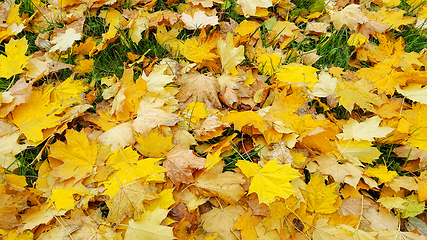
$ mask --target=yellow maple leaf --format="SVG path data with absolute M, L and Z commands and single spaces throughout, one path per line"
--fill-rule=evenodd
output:
M 218 57 L 215 53 L 210 52 L 215 46 L 207 44 L 199 44 L 199 43 L 196 39 L 192 39 L 188 38 L 185 42 L 177 42 L 173 44 L 177 46 L 175 46 L 182 55 L 189 60 L 195 62 L 202 62 L 208 60 L 213 60 Z M 174 48 L 174 46 L 171 47 Z
M 272 0 L 239 0 L 236 2 L 240 5 L 245 17 L 252 16 L 257 16 L 257 7 L 260 8 L 267 8 L 273 5 Z
M 275 197 L 280 197 L 285 199 L 292 195 L 296 192 L 293 186 L 289 182 L 296 178 L 300 177 L 298 170 L 292 168 L 291 164 L 277 165 L 277 160 L 270 161 L 262 168 L 257 164 L 243 160 L 239 160 L 236 164 L 248 178 L 253 177 L 249 190 L 248 194 L 255 192 L 258 196 L 260 203 L 264 203 L 269 204 L 275 201 Z
M 63 162 L 63 164 L 56 167 L 51 171 L 53 176 L 61 178 L 61 180 L 65 180 L 74 177 L 75 181 L 76 182 L 86 177 L 92 173 L 97 156 L 98 146 L 96 142 L 90 142 L 86 135 L 84 131 L 78 132 L 69 128 L 66 133 L 67 142 L 65 143 L 58 141 L 50 146 L 50 157 L 55 158 Z
M 71 48 L 75 41 L 81 40 L 82 36 L 82 33 L 77 33 L 75 29 L 73 28 L 69 28 L 64 32 L 66 33 L 60 33 L 51 40 L 51 44 L 52 43 L 56 44 L 48 51 L 50 52 L 54 52 L 57 50 L 61 51 L 59 52 L 65 51 L 69 48 Z
M 350 37 L 347 42 L 349 46 L 355 46 L 357 48 L 367 41 L 368 40 L 365 36 L 360 33 L 353 33 Z
M 106 109 L 98 108 L 97 111 L 97 115 L 85 115 L 85 120 L 94 123 L 104 131 L 106 131 L 115 127 L 120 123 L 115 117 L 111 115 L 110 110 L 111 109 L 105 108 Z
M 143 180 L 133 181 L 123 186 L 117 193 L 114 197 L 107 202 L 109 209 L 107 220 L 113 223 L 120 223 L 126 216 L 131 217 L 135 219 L 139 219 L 139 218 L 145 211 L 143 203 L 146 201 L 153 200 L 159 197 L 156 192 L 158 188 L 151 186 L 143 184 L 144 178 Z
M 427 151 L 427 142 L 425 141 L 427 134 L 427 128 L 425 127 L 420 127 L 413 132 L 408 140 L 408 144 L 409 142 L 411 146 L 417 147 L 420 149 Z
M 406 89 L 401 89 L 399 85 L 396 86 L 396 90 L 407 98 L 412 100 L 415 101 L 419 102 L 423 104 L 427 104 L 427 88 L 420 88 L 423 86 L 420 84 L 410 84 L 410 85 L 405 88 Z
M 387 35 L 383 34 L 377 34 L 376 37 L 378 38 L 379 44 L 378 46 L 375 44 L 369 42 L 365 43 L 364 47 L 358 51 L 358 55 L 357 55 L 360 60 L 366 61 L 368 60 L 374 63 L 378 63 L 387 59 L 391 60 L 392 59 L 398 59 L 404 52 L 405 45 L 403 38 L 399 38 L 395 40 L 390 39 Z
M 55 216 L 64 214 L 66 211 L 63 210 L 58 212 L 56 208 L 49 202 L 45 202 L 47 203 L 40 204 L 37 208 L 33 208 L 29 211 L 27 211 L 23 214 L 21 215 L 23 219 L 23 224 L 22 228 L 25 229 L 32 229 L 40 224 L 46 224 L 54 218 Z
M 94 59 L 83 59 L 79 61 L 78 60 L 78 65 L 73 70 L 78 72 L 78 76 L 80 76 L 86 73 L 92 72 L 94 63 Z
M 397 172 L 393 171 L 389 171 L 385 165 L 378 165 L 376 166 L 367 168 L 364 174 L 371 177 L 375 177 L 379 179 L 381 183 L 389 182 L 393 180 L 394 178 L 398 176 Z
M 394 65 L 398 64 L 398 60 L 392 59 L 387 59 L 377 64 L 371 68 L 363 68 L 357 71 L 357 77 L 361 79 L 363 78 L 373 83 L 376 88 L 382 93 L 389 94 L 393 94 L 395 90 L 396 85 L 405 83 L 404 80 L 396 77 L 396 70 L 394 70 Z
M 350 119 L 343 127 L 343 133 L 337 135 L 337 137 L 343 140 L 353 139 L 358 141 L 363 140 L 374 141 L 374 138 L 379 138 L 386 137 L 389 133 L 393 131 L 394 129 L 390 127 L 379 127 L 381 120 L 378 116 L 373 116 L 375 117 L 370 118 L 363 122 L 359 123 L 355 119 Z
M 331 77 L 329 73 L 325 71 L 323 71 L 319 73 L 319 82 L 314 85 L 312 93 L 314 96 L 321 97 L 326 97 L 335 93 L 336 91 L 337 86 L 338 82 L 340 82 L 337 78 L 333 77 Z
M 282 199 L 274 202 L 269 205 L 270 212 L 270 216 L 263 218 L 262 223 L 268 230 L 275 229 L 279 232 L 287 225 L 286 222 L 286 218 L 298 208 L 299 199 L 296 198 L 292 196 L 291 196 L 285 200 Z
M 186 108 L 182 111 L 182 115 L 190 121 L 191 121 L 192 124 L 196 124 L 200 118 L 201 119 L 206 118 L 209 114 L 210 111 L 209 110 L 204 103 L 198 102 L 192 102 L 186 106 Z
M 72 80 L 72 76 L 66 80 L 56 87 L 49 85 L 45 87 L 43 91 L 34 90 L 30 98 L 27 102 L 20 105 L 15 108 L 12 113 L 12 122 L 16 124 L 29 140 L 36 142 L 40 142 L 44 139 L 42 131 L 44 129 L 55 127 L 67 120 L 74 115 L 63 114 L 65 110 L 75 104 L 79 104 L 85 102 L 79 95 L 88 89 L 82 81 Z M 91 106 L 87 105 L 86 109 Z
M 149 21 L 148 18 L 140 13 L 138 13 L 138 16 L 133 18 L 130 22 L 128 26 L 130 26 L 129 30 L 129 34 L 131 38 L 134 43 L 138 44 L 142 38 L 141 35 L 141 33 L 147 29 L 148 29 L 149 25 Z
M 381 98 L 376 94 L 370 92 L 373 88 L 372 83 L 364 79 L 356 81 L 349 82 L 341 81 L 338 85 L 337 97 L 341 97 L 339 98 L 340 103 L 344 108 L 350 112 L 353 110 L 355 104 L 370 111 L 375 112 L 374 105 L 379 106 L 382 104 Z
M 290 43 L 293 39 L 298 37 L 298 34 L 300 30 L 295 24 L 295 23 L 287 21 L 277 21 L 273 28 L 272 29 L 270 35 L 272 39 L 277 38 L 277 36 L 285 36 L 287 40 L 279 47 L 282 49 Z
M 400 120 L 399 125 L 402 124 L 401 125 L 405 126 L 402 130 L 398 130 L 405 133 L 409 133 L 413 135 L 416 134 L 421 134 L 416 132 L 419 132 L 417 131 L 423 132 L 425 128 L 426 125 L 427 127 L 427 105 L 419 103 L 415 103 L 412 108 L 413 109 L 403 111 L 403 118 Z M 417 135 L 420 137 L 423 135 Z M 418 140 L 422 140 L 419 137 Z
M 268 125 L 265 121 L 260 115 L 255 112 L 251 111 L 246 111 L 242 112 L 230 112 L 225 116 L 221 118 L 221 121 L 224 122 L 231 124 L 234 124 L 234 129 L 241 131 L 243 127 L 248 126 L 252 126 L 259 130 L 261 132 L 265 132 L 267 129 Z
M 169 126 L 173 126 L 179 121 L 179 117 L 175 114 L 166 111 L 160 108 L 165 104 L 162 100 L 157 99 L 153 99 L 153 101 L 148 101 L 144 99 L 139 103 L 138 116 L 133 122 L 132 126 L 135 131 L 142 134 L 142 136 L 149 136 L 151 129 L 161 125 Z
M 163 136 L 163 134 L 159 131 L 151 131 L 150 135 L 148 137 L 144 137 L 138 133 L 135 137 L 135 139 L 138 143 L 138 145 L 135 145 L 136 150 L 137 150 L 143 155 L 147 157 L 157 158 L 161 158 L 165 157 L 168 151 L 173 148 L 172 139 L 173 135 L 167 136 Z
M 21 3 L 19 4 L 14 3 L 10 6 L 9 7 L 9 11 L 8 13 L 6 22 L 2 22 L 11 25 L 14 23 L 17 25 L 20 25 L 22 22 L 22 20 L 19 13 L 19 9 L 21 5 Z M 17 30 L 14 30 L 14 32 L 16 34 L 18 34 L 18 32 L 15 32 Z
M 402 218 L 415 217 L 423 212 L 424 212 L 425 206 L 425 202 L 419 202 L 418 197 L 418 195 L 414 194 L 410 194 L 412 195 L 407 196 L 404 200 L 408 201 L 402 204 L 406 207 L 405 208 L 400 210 L 400 211 Z
M 206 156 L 206 161 L 205 166 L 208 170 L 209 169 L 213 167 L 219 162 L 221 161 L 222 157 L 220 156 L 222 152 L 221 150 L 217 150 L 217 151 L 212 154 L 213 153 L 208 153 L 207 158 Z
M 164 45 L 169 45 L 171 48 L 171 52 L 175 53 L 178 52 L 178 44 L 176 44 L 176 41 L 178 41 L 176 38 L 178 35 L 180 31 L 179 28 L 173 28 L 169 31 L 167 30 L 165 25 L 161 25 L 157 27 L 157 32 L 158 33 L 154 34 L 158 43 L 163 46 Z
M 350 168 L 351 164 L 347 163 L 342 164 L 338 163 L 338 161 L 331 156 L 322 154 L 322 155 L 316 157 L 315 159 L 319 166 L 318 171 L 323 174 L 332 176 L 335 182 L 339 183 L 343 183 L 344 182 L 346 177 L 351 177 L 354 173 L 356 176 L 357 172 L 352 173 L 352 172 Z M 358 174 L 361 175 L 361 173 Z M 360 175 L 359 178 L 360 180 Z
M 125 148 L 126 147 L 134 143 L 135 142 L 133 129 L 132 126 L 132 122 L 126 122 L 121 124 L 120 124 L 102 133 L 98 138 L 98 142 L 102 145 L 110 145 L 111 151 L 113 151 L 119 147 Z
M 137 152 L 129 147 L 125 149 L 118 148 L 108 159 L 106 163 L 117 171 L 109 175 L 108 179 L 104 183 L 106 186 L 106 191 L 102 194 L 112 197 L 121 189 L 121 187 L 128 183 L 138 179 L 144 178 L 148 176 L 147 181 L 164 182 L 164 172 L 166 172 L 166 169 L 158 165 L 160 158 L 146 158 L 138 161 L 139 156 Z
M 115 40 L 117 36 L 117 32 L 119 28 L 120 30 L 122 26 L 121 20 L 122 22 L 122 19 L 118 17 L 114 17 L 116 18 L 113 18 L 106 33 L 102 34 L 102 41 L 92 48 L 89 53 L 89 57 L 95 55 L 106 48 L 108 43 L 109 43 Z
M 416 19 L 417 18 L 409 16 L 405 16 L 403 15 L 407 12 L 406 11 L 401 9 L 395 8 L 391 9 L 384 7 L 381 8 L 381 9 L 376 12 L 377 21 L 386 23 L 393 29 L 397 29 L 402 25 L 407 25 L 413 23 Z
M 418 196 L 418 200 L 421 202 L 425 201 L 427 198 L 427 171 L 422 171 L 420 175 L 420 180 L 419 178 L 418 185 L 419 189 L 417 190 Z
M 370 141 L 363 140 L 361 141 L 341 141 L 337 142 L 337 147 L 343 157 L 351 162 L 356 165 L 363 165 L 359 162 L 369 163 L 370 164 L 382 154 L 377 148 L 373 147 Z
M 181 19 L 185 25 L 184 27 L 187 29 L 193 30 L 206 27 L 206 26 L 211 25 L 213 26 L 219 24 L 218 21 L 218 17 L 216 16 L 208 16 L 207 13 L 201 10 L 197 10 L 192 16 L 184 12 L 181 16 Z
M 219 239 L 235 239 L 235 236 L 233 232 L 233 228 L 235 224 L 237 219 L 240 215 L 245 212 L 243 208 L 239 205 L 230 205 L 226 207 L 214 208 L 210 211 L 206 213 L 201 216 L 202 226 L 206 231 L 218 233 Z
M 159 193 L 158 195 L 159 197 L 153 200 L 149 201 L 149 203 L 146 207 L 146 210 L 150 210 L 152 211 L 156 209 L 157 208 L 167 209 L 176 202 L 174 199 L 174 194 L 173 192 L 175 188 L 170 188 L 172 189 L 166 189 Z
M 17 40 L 11 39 L 9 43 L 5 44 L 5 48 L 4 50 L 6 55 L 0 55 L 0 77 L 9 78 L 17 74 L 22 73 L 26 65 L 28 60 L 30 57 L 26 56 L 25 54 L 28 48 L 27 39 L 25 37 Z
M 141 98 L 147 93 L 147 81 L 143 80 L 144 76 L 142 74 L 134 83 L 133 76 L 133 72 L 132 68 L 129 68 L 124 71 L 124 75 L 125 79 L 122 78 L 122 83 L 121 88 L 119 92 L 113 102 L 113 108 L 111 114 L 115 113 L 118 119 L 125 119 L 129 117 L 133 114 L 138 110 Z M 116 102 L 116 98 L 118 98 L 118 105 L 114 109 L 114 103 Z M 125 75 L 126 72 L 130 75 Z
M 54 203 L 57 211 L 59 212 L 62 210 L 67 211 L 73 209 L 74 209 L 75 205 L 74 194 L 79 194 L 83 195 L 89 193 L 89 190 L 80 184 L 76 184 L 75 186 L 67 186 L 64 188 L 53 188 L 52 191 L 52 195 L 50 196 L 50 200 Z
M 233 172 L 222 172 L 225 166 L 224 162 L 220 162 L 212 168 L 205 171 L 203 175 L 196 180 L 195 186 L 204 191 L 204 196 L 217 196 L 232 204 L 240 200 L 246 193 L 242 186 L 245 182 L 241 173 Z
M 237 27 L 236 26 L 235 32 L 239 34 L 239 35 L 243 37 L 243 36 L 250 35 L 254 34 L 254 37 L 258 38 L 260 36 L 260 32 L 254 32 L 259 28 L 260 24 L 258 22 L 254 21 L 243 20 Z
M 320 70 L 309 66 L 301 65 L 288 65 L 282 67 L 283 69 L 278 72 L 277 73 L 277 79 L 280 81 L 305 86 L 311 88 L 319 81 L 315 73 Z
M 338 210 L 338 206 L 335 205 L 339 197 L 336 192 L 338 183 L 333 183 L 329 185 L 325 185 L 325 179 L 319 174 L 312 175 L 309 183 L 307 186 L 306 190 L 303 190 L 302 193 L 307 203 L 307 211 L 311 212 L 327 214 L 333 213 Z
M 183 103 L 184 107 L 192 102 L 201 102 L 205 104 L 211 110 L 213 110 L 221 108 L 221 103 L 218 97 L 218 92 L 220 91 L 218 82 L 216 78 L 210 74 L 197 74 L 193 73 L 191 74 L 187 74 L 179 78 L 176 83 L 181 84 L 180 90 L 175 97 L 182 103 Z
M 218 51 L 221 61 L 222 67 L 225 73 L 229 72 L 233 74 L 234 75 L 238 74 L 238 72 L 235 67 L 245 59 L 244 52 L 244 47 L 245 46 L 241 45 L 236 48 L 234 46 L 232 33 L 228 33 L 225 41 L 221 39 L 218 40 L 218 45 L 217 47 Z
M 383 118 L 392 118 L 401 114 L 400 112 L 404 101 L 404 99 L 395 97 L 390 98 L 384 97 L 381 98 L 384 100 L 384 104 L 376 108 L 378 115 Z
M 18 143 L 18 139 L 21 134 L 20 132 L 14 132 L 10 134 L 6 134 L 0 137 L 0 166 L 9 170 L 10 171 L 17 169 L 19 165 L 18 165 L 16 161 L 15 156 L 16 155 L 22 151 L 25 150 L 28 145 L 22 145 Z
M 258 216 L 252 215 L 252 212 L 249 208 L 249 211 L 245 212 L 244 213 L 240 215 L 235 224 L 234 228 L 236 229 L 240 229 L 242 237 L 242 239 L 249 240 L 256 240 L 257 238 L 257 233 L 255 229 L 255 228 L 260 222 L 262 217 Z
M 402 209 L 407 208 L 402 204 L 407 203 L 407 200 L 405 200 L 399 197 L 381 197 L 381 198 L 376 201 L 380 203 L 383 205 L 383 206 L 390 210 L 394 208 L 398 209 Z
M 148 75 L 147 76 L 144 72 L 140 77 L 140 78 L 146 81 L 146 87 L 147 91 L 148 91 L 155 94 L 155 96 L 159 97 L 163 95 L 167 97 L 168 93 L 165 89 L 164 86 L 169 83 L 173 82 L 173 76 L 168 74 L 165 74 L 165 71 L 171 67 L 167 64 L 165 64 L 160 67 L 156 68 Z M 143 95 L 142 93 L 138 93 L 139 96 Z M 135 88 L 134 91 L 136 90 Z
M 28 185 L 26 181 L 26 177 L 13 174 L 6 174 L 5 176 L 4 174 L 4 179 L 8 181 L 10 185 L 9 186 L 10 190 L 15 190 L 22 191 L 26 189 L 24 188 Z
M 169 211 L 170 210 L 158 208 L 152 211 L 148 211 L 144 213 L 139 221 L 135 221 L 131 219 L 128 224 L 128 228 L 125 234 L 124 240 L 143 239 L 149 239 L 166 240 L 175 239 L 173 234 L 172 227 L 162 226 L 161 223 L 166 217 Z
M 263 73 L 267 75 L 273 75 L 279 67 L 281 63 L 282 58 L 278 55 L 280 54 L 275 53 L 267 54 L 269 53 L 264 53 L 260 55 L 257 58 L 258 69 Z

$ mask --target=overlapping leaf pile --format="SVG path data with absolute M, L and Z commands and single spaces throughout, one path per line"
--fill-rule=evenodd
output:
M 296 5 L 286 0 L 188 1 L 180 3 L 170 0 L 164 4 L 175 5 L 177 10 L 153 11 L 156 1 L 134 0 L 125 3 L 114 0 L 87 1 L 69 0 L 65 1 L 34 1 L 34 15 L 19 14 L 19 3 L 1 2 L 1 40 L 5 52 L 0 57 L 0 77 L 11 80 L 10 88 L 1 93 L 1 153 L 0 234 L 5 239 L 284 239 L 426 239 L 427 162 L 427 72 L 427 52 L 405 52 L 405 41 L 393 35 L 407 25 L 421 29 L 427 15 L 427 5 L 415 0 L 405 2 L 416 9 L 409 14 L 397 7 L 401 1 L 376 1 L 359 4 L 342 1 L 317 1 L 295 18 L 290 13 Z M 171 58 L 155 59 L 139 53 L 129 53 L 120 78 L 113 75 L 98 79 L 97 86 L 85 82 L 84 75 L 93 71 L 94 57 L 112 43 L 137 44 L 154 33 L 157 42 L 169 50 Z M 351 34 L 347 44 L 354 47 L 353 58 L 348 60 L 352 71 L 333 66 L 323 69 L 312 67 L 321 58 L 315 50 L 304 52 L 294 49 L 292 43 L 302 43 L 305 38 L 326 39 L 341 28 Z M 38 174 L 36 180 L 14 174 L 18 168 L 17 153 L 38 145 L 41 153 L 36 157 Z M 105 32 L 100 36 L 83 36 L 88 16 L 96 16 L 105 20 Z M 20 31 L 30 31 L 37 35 L 34 43 L 40 50 L 30 55 L 26 54 L 28 43 Z M 71 69 L 74 73 L 70 78 L 53 81 L 55 73 L 62 69 Z M 394 146 L 392 163 L 378 149 L 382 146 Z M 243 21 L 238 22 L 224 15 L 224 10 L 231 10 Z M 64 64 L 66 58 L 73 58 L 77 65 Z M 192 33 L 182 39 L 181 31 Z M 337 109 L 348 114 L 340 117 Z

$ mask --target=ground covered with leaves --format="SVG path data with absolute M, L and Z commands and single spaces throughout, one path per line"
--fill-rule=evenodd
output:
M 127 0 L 34 0 L 6 0 L 0 3 L 0 189 L 0 238 L 5 239 L 320 239 L 427 239 L 425 203 L 427 199 L 427 39 L 424 31 L 427 14 L 427 4 L 420 0 L 331 1 L 315 0 Z

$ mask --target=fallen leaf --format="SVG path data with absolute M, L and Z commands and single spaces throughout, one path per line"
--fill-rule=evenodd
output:
M 167 169 L 167 175 L 175 185 L 179 185 L 180 183 L 184 183 L 188 184 L 194 182 L 195 180 L 192 174 L 196 169 L 200 169 L 204 167 L 206 159 L 198 157 L 190 150 L 176 146 L 170 150 L 167 154 L 166 159 L 163 163 L 163 167 Z
M 65 51 L 69 48 L 71 48 L 75 41 L 81 40 L 82 36 L 82 34 L 81 33 L 77 33 L 75 29 L 74 28 L 70 28 L 65 31 L 66 32 L 61 34 L 61 33 L 54 37 L 51 41 L 52 44 L 56 44 L 48 51 L 50 52 L 54 52 L 57 50 L 61 51 L 59 52 Z
M 343 127 L 343 133 L 337 135 L 337 137 L 343 140 L 347 140 L 352 139 L 360 141 L 361 140 L 374 141 L 374 137 L 379 138 L 384 137 L 388 134 L 394 130 L 389 127 L 379 127 L 381 120 L 378 116 L 370 118 L 363 122 L 359 123 L 351 118 Z
M 143 181 L 132 181 L 121 188 L 111 200 L 107 203 L 109 206 L 109 211 L 108 215 L 107 220 L 113 223 L 119 223 L 126 217 L 130 217 L 138 221 L 145 210 L 143 203 L 144 202 L 158 198 L 158 194 L 156 192 L 157 188 L 148 185 L 144 185 Z
M 307 210 L 310 212 L 328 214 L 336 212 L 339 208 L 334 204 L 338 201 L 338 196 L 336 193 L 337 188 L 337 184 L 335 183 L 328 185 L 326 185 L 323 177 L 319 174 L 311 175 L 311 178 L 306 190 L 307 191 L 302 191 L 304 198 L 307 202 Z
M 258 196 L 260 203 L 264 203 L 269 204 L 275 201 L 275 197 L 280 197 L 285 199 L 292 195 L 294 195 L 296 192 L 294 188 L 289 182 L 296 178 L 298 178 L 300 175 L 297 170 L 293 169 L 290 164 L 278 165 L 277 164 L 276 160 L 270 161 L 262 168 L 257 164 L 242 160 L 239 160 L 236 164 L 248 178 L 253 177 L 249 190 L 248 194 L 255 192 Z
M 198 10 L 197 11 L 193 13 L 195 14 L 192 16 L 184 12 L 181 16 L 181 20 L 183 21 L 185 25 L 184 27 L 190 30 L 193 30 L 206 27 L 206 26 L 211 25 L 213 26 L 219 24 L 218 21 L 218 17 L 216 16 L 208 16 L 204 11 Z
M 153 211 L 148 211 L 144 213 L 139 221 L 135 221 L 131 219 L 128 224 L 128 228 L 126 231 L 124 239 L 126 240 L 137 239 L 153 239 L 164 240 L 175 239 L 173 232 L 171 227 L 163 226 L 162 227 L 161 223 L 165 218 L 170 210 L 157 208 Z
M 222 68 L 225 72 L 225 73 L 229 72 L 233 74 L 234 75 L 238 74 L 238 71 L 236 70 L 236 66 L 242 62 L 245 58 L 244 53 L 244 46 L 240 46 L 236 48 L 234 46 L 233 39 L 233 35 L 229 32 L 225 41 L 221 39 L 218 40 L 218 52 L 221 60 Z
M 11 39 L 7 45 L 6 43 L 4 51 L 6 55 L 0 55 L 0 77 L 7 79 L 17 74 L 22 73 L 30 57 L 27 57 L 25 54 L 28 48 L 28 43 L 25 37 L 18 40 Z
M 210 211 L 202 215 L 201 218 L 203 229 L 209 232 L 217 233 L 220 238 L 228 240 L 235 239 L 235 234 L 233 231 L 236 222 L 239 216 L 245 212 L 243 208 L 239 205 L 233 206 L 231 205 L 226 207 L 214 208 Z
M 167 136 L 163 136 L 161 132 L 157 131 L 153 130 L 155 131 L 151 131 L 149 136 L 148 137 L 144 137 L 140 135 L 139 134 L 135 136 L 136 142 L 137 140 L 138 145 L 135 145 L 135 148 L 143 155 L 147 157 L 158 158 L 162 158 L 166 156 L 166 155 L 174 146 L 172 142 L 173 135 Z
M 181 109 L 185 109 L 186 106 L 192 102 L 201 102 L 205 104 L 210 110 L 219 109 L 221 108 L 221 104 L 218 98 L 219 86 L 216 78 L 211 75 L 199 74 L 186 74 L 178 79 L 176 83 L 181 84 L 181 88 L 176 97 L 181 104 Z
M 245 182 L 242 174 L 235 172 L 221 172 L 224 167 L 224 163 L 220 162 L 212 168 L 208 170 L 201 176 L 196 180 L 195 186 L 208 192 L 207 196 L 212 195 L 217 196 L 221 198 L 230 203 L 236 202 L 244 196 L 246 192 L 242 186 Z

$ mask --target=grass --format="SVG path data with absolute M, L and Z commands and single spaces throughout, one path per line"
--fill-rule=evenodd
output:
M 401 31 L 396 33 L 397 38 L 398 37 L 402 37 L 404 39 L 405 43 L 405 51 L 408 52 L 420 52 L 424 49 L 427 48 L 427 36 L 419 29 L 412 26 L 408 26 L 410 27 L 406 27 Z M 427 25 L 427 22 L 424 22 L 424 25 Z
M 35 182 L 37 178 L 38 172 L 36 169 L 37 162 L 36 159 L 41 152 L 41 156 L 40 160 L 43 161 L 48 158 L 47 157 L 47 153 L 45 149 L 44 148 L 45 144 L 43 143 L 35 147 L 28 148 L 20 153 L 16 156 L 16 161 L 19 162 L 19 166 L 16 173 L 19 175 L 25 176 L 27 181 L 28 185 L 33 187 Z
M 343 29 L 334 30 L 332 35 L 328 38 L 322 37 L 319 41 L 316 46 L 317 52 L 318 55 L 322 56 L 313 66 L 318 68 L 322 68 L 329 67 L 332 65 L 336 67 L 340 67 L 346 70 L 351 68 L 349 64 L 349 60 L 352 55 L 352 47 L 347 44 L 347 40 L 350 36 L 347 29 Z

